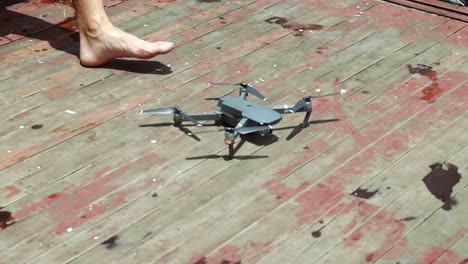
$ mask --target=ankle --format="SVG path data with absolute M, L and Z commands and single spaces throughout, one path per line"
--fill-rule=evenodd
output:
M 84 23 L 80 23 L 80 32 L 86 36 L 88 38 L 97 38 L 107 31 L 113 27 L 109 20 L 105 17 L 98 17 L 96 18 L 90 19 Z

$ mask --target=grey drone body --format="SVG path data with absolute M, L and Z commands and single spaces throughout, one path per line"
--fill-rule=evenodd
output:
M 234 142 L 239 135 L 258 133 L 262 135 L 271 134 L 274 125 L 280 122 L 282 118 L 281 114 L 288 113 L 305 112 L 306 114 L 302 123 L 302 127 L 308 127 L 312 109 L 312 96 L 305 97 L 292 105 L 282 105 L 270 107 L 255 103 L 246 99 L 250 93 L 264 101 L 267 99 L 251 85 L 246 83 L 240 83 L 240 97 L 226 96 L 216 99 L 219 100 L 215 111 L 209 113 L 197 114 L 189 114 L 185 113 L 178 107 L 170 107 L 147 110 L 142 110 L 140 114 L 169 114 L 173 113 L 173 118 L 175 125 L 181 127 L 184 121 L 189 121 L 198 126 L 203 126 L 199 121 L 214 121 L 225 126 L 225 143 L 229 148 L 229 158 L 234 158 Z M 327 96 L 339 94 L 339 93 L 319 96 Z
M 217 106 L 216 112 L 222 115 L 222 120 L 227 124 L 233 127 L 235 127 L 243 118 L 247 118 L 248 120 L 247 126 L 256 126 L 273 125 L 278 123 L 281 121 L 282 117 L 278 112 L 259 104 L 243 99 L 241 97 L 225 96 L 220 98 Z

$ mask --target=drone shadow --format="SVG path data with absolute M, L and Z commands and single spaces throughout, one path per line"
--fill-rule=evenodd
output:
M 79 33 L 72 29 L 69 22 L 73 21 L 76 17 L 65 17 L 63 21 L 56 23 L 58 24 L 48 22 L 42 19 L 20 13 L 8 8 L 25 0 L 2 0 L 0 3 L 0 30 L 0 37 L 12 41 L 16 41 L 18 37 L 12 38 L 9 36 L 24 36 L 48 42 L 52 48 L 68 53 L 79 58 Z M 116 59 L 98 68 L 112 69 L 142 74 L 152 74 L 163 75 L 172 73 L 171 68 L 164 64 L 158 61 L 131 59 Z M 62 3 L 72 6 L 71 1 L 65 1 Z M 50 5 L 55 5 L 54 1 L 50 1 Z M 38 50 L 35 52 L 43 52 L 46 50 Z M 46 1 L 43 1 L 46 5 Z
M 277 130 L 285 130 L 292 129 L 292 130 L 288 136 L 286 138 L 287 142 L 288 141 L 292 139 L 301 132 L 304 128 L 302 127 L 302 123 L 298 124 L 300 125 L 294 126 L 289 126 L 277 128 L 274 129 Z M 323 120 L 318 120 L 310 121 L 309 120 L 308 125 L 324 123 L 341 121 L 338 119 L 325 119 Z
M 247 142 L 248 142 L 257 146 L 267 146 L 272 144 L 278 141 L 279 139 L 276 135 L 272 134 L 267 135 L 263 136 L 259 136 L 259 133 L 251 133 L 253 134 L 240 135 L 240 141 L 235 145 L 234 150 L 234 155 L 233 159 L 243 160 L 246 159 L 257 159 L 268 158 L 268 155 L 260 155 L 256 156 L 248 155 L 235 155 L 240 148 Z M 182 126 L 176 124 L 168 122 L 164 122 L 166 123 L 148 124 L 140 125 L 140 127 L 168 127 L 170 126 L 175 127 L 182 131 L 185 134 L 193 138 L 194 140 L 201 141 L 188 127 L 195 127 L 195 124 L 185 124 Z M 282 130 L 293 129 L 286 139 L 286 140 L 290 140 L 293 138 L 303 130 L 302 123 L 298 124 L 300 125 L 294 126 L 288 126 L 276 128 L 273 130 Z M 186 160 L 218 159 L 221 158 L 225 160 L 230 160 L 229 155 L 223 155 L 211 154 L 209 155 L 204 155 L 191 157 L 187 157 Z M 316 120 L 307 122 L 309 125 L 322 123 L 335 122 L 339 121 L 339 119 L 326 119 L 322 120 Z M 204 126 L 209 127 L 219 127 L 219 124 L 204 124 Z M 200 131 L 198 133 L 215 132 L 213 131 Z M 218 133 L 224 130 L 222 129 L 217 130 Z
M 244 160 L 253 159 L 259 159 L 268 158 L 268 155 L 236 155 L 237 151 L 247 142 L 254 144 L 258 146 L 266 146 L 272 144 L 278 140 L 278 137 L 271 135 L 262 136 L 254 135 L 240 135 L 241 140 L 234 146 L 234 155 L 232 159 Z M 222 158 L 225 160 L 230 160 L 229 155 L 219 155 L 214 154 L 210 155 L 206 155 L 191 157 L 187 157 L 186 160 L 210 159 L 215 159 Z
M 237 160 L 243 160 L 258 159 L 262 159 L 270 157 L 267 155 L 259 155 L 255 156 L 247 155 L 236 155 L 231 159 L 230 160 L 229 155 L 219 155 L 213 154 L 215 155 L 206 155 L 191 157 L 187 157 L 186 160 L 193 160 L 212 159 L 217 159 L 221 158 L 227 161 L 236 159 Z
M 173 123 L 165 122 L 167 123 L 150 124 L 146 124 L 138 126 L 141 127 L 167 127 L 171 126 L 176 128 L 178 129 L 186 135 L 197 141 L 201 141 L 201 139 L 196 135 L 199 134 L 210 132 L 219 132 L 224 130 L 208 131 L 200 131 L 196 133 L 193 133 L 188 127 L 190 126 L 195 127 L 195 125 L 189 124 L 181 126 Z M 207 125 L 202 125 L 205 127 L 209 127 L 216 126 L 218 125 L 205 124 Z

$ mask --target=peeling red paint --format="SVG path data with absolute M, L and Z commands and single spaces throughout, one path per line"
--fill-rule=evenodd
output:
M 67 90 L 64 87 L 60 86 L 54 86 L 44 91 L 45 96 L 51 101 L 64 96 L 67 94 Z
M 307 144 L 304 148 L 309 147 L 301 152 L 300 155 L 291 160 L 284 166 L 280 167 L 276 173 L 275 173 L 274 177 L 279 180 L 285 177 L 291 173 L 307 161 L 317 156 L 324 151 L 330 147 L 327 141 L 320 137 L 316 137 L 311 143 Z
M 339 85 L 340 83 L 340 77 L 336 77 L 333 84 L 335 87 Z
M 431 264 L 439 258 L 446 250 L 445 248 L 437 246 L 434 247 L 423 253 L 418 262 L 418 264 Z
M 277 198 L 275 199 L 287 200 L 306 189 L 310 184 L 309 182 L 305 182 L 296 188 L 293 188 L 289 187 L 282 183 L 271 180 L 264 184 L 263 187 L 265 188 L 272 194 Z
M 259 259 L 270 251 L 271 242 L 250 241 L 243 246 L 226 245 L 222 247 L 214 253 L 204 259 L 206 264 L 230 263 L 234 264 L 239 263 L 243 263 L 244 259 L 248 259 L 251 261 L 258 261 Z
M 366 255 L 366 261 L 373 261 L 380 257 L 398 241 L 403 238 L 404 233 L 406 230 L 406 225 L 404 221 L 397 219 L 393 213 L 386 211 L 382 211 L 374 217 L 367 222 L 360 228 L 351 235 L 349 240 L 346 241 L 345 245 L 349 247 L 356 247 L 356 244 L 360 241 L 365 240 L 366 234 L 371 234 L 372 237 L 382 237 L 380 245 L 374 251 L 370 252 Z
M 442 256 L 437 259 L 437 264 L 467 264 L 468 262 L 468 257 L 464 256 L 461 256 L 453 251 L 447 249 L 443 254 Z M 421 264 L 426 264 L 424 263 L 418 263 Z
M 12 198 L 12 197 L 16 196 L 16 195 L 21 193 L 21 190 L 15 186 L 11 185 L 10 186 L 6 186 L 5 189 L 7 192 L 5 196 L 3 197 L 6 199 Z
M 158 161 L 158 155 L 151 153 L 141 157 L 132 163 L 128 163 L 110 172 L 107 167 L 95 175 L 96 180 L 83 188 L 73 192 L 77 187 L 70 187 L 65 191 L 51 194 L 43 198 L 36 202 L 29 202 L 21 205 L 20 209 L 14 215 L 16 219 L 21 219 L 38 212 L 46 208 L 47 212 L 54 221 L 54 232 L 58 235 L 64 233 L 70 227 L 75 228 L 96 216 L 100 215 L 121 204 L 125 201 L 125 197 L 138 191 L 143 189 L 147 190 L 148 186 L 145 182 L 139 187 L 135 189 L 125 189 L 113 194 L 104 202 L 95 206 L 88 213 L 88 207 L 100 198 L 119 188 L 117 180 L 123 176 L 131 167 L 144 165 L 148 166 Z M 67 196 L 66 193 L 72 193 Z
M 343 202 L 339 204 L 331 210 L 327 215 L 331 217 L 342 217 L 352 215 L 351 221 L 343 228 L 342 232 L 345 236 L 352 231 L 359 223 L 363 223 L 368 217 L 378 210 L 378 207 L 365 202 L 363 202 L 357 199 L 354 199 L 350 202 Z
M 29 116 L 31 114 L 28 112 L 23 112 L 19 114 L 18 114 L 11 118 L 11 120 L 15 121 L 19 121 L 25 117 Z
M 296 214 L 297 221 L 301 224 L 305 224 L 309 223 L 322 215 L 328 209 L 332 207 L 344 196 L 342 189 L 338 189 L 327 186 L 322 184 L 319 184 L 307 190 L 299 195 L 295 200 L 299 206 L 299 208 Z
M 438 83 L 436 82 L 434 82 L 429 85 L 422 90 L 422 95 L 419 99 L 424 100 L 430 103 L 432 103 L 439 97 L 443 94 L 444 90 L 440 88 Z
M 402 239 L 395 245 L 393 247 L 386 255 L 385 253 L 384 259 L 389 260 L 395 260 L 399 258 L 404 250 L 407 248 L 408 244 L 408 241 L 405 236 L 403 239 Z

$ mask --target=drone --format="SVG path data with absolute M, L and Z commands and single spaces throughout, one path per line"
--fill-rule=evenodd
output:
M 281 105 L 270 107 L 255 103 L 246 99 L 249 94 L 253 95 L 263 101 L 268 100 L 255 87 L 248 83 L 242 83 L 233 84 L 221 83 L 209 83 L 209 85 L 236 85 L 240 86 L 239 97 L 227 95 L 219 98 L 205 98 L 208 100 L 218 100 L 216 108 L 213 112 L 188 114 L 184 112 L 177 106 L 145 110 L 141 110 L 140 114 L 150 115 L 173 114 L 174 126 L 182 127 L 183 121 L 188 121 L 200 127 L 204 126 L 200 121 L 214 121 L 215 123 L 224 127 L 225 135 L 224 143 L 228 145 L 229 153 L 229 159 L 233 159 L 235 152 L 234 144 L 236 140 L 240 135 L 244 135 L 258 133 L 263 136 L 272 134 L 273 130 L 273 126 L 282 120 L 282 114 L 304 112 L 305 116 L 301 125 L 302 128 L 309 127 L 312 110 L 312 99 L 315 98 L 343 94 L 343 90 L 338 93 L 333 93 L 316 96 L 305 96 L 294 104 L 288 105 Z

